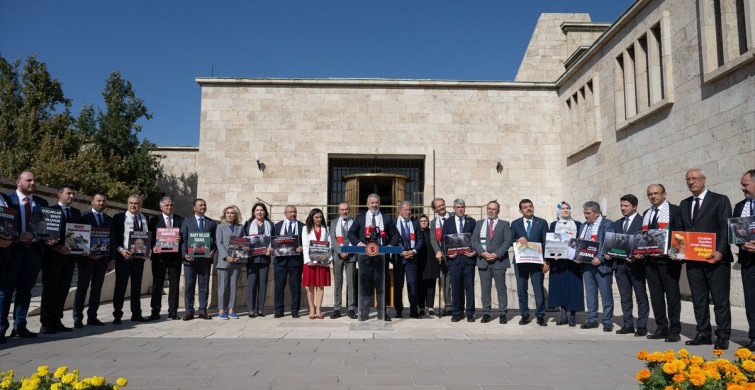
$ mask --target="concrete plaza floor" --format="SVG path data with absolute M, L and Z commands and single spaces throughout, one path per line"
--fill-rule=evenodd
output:
M 324 320 L 310 320 L 305 309 L 300 318 L 273 318 L 270 307 L 266 317 L 249 318 L 245 315 L 236 320 L 167 320 L 145 323 L 130 322 L 127 310 L 122 325 L 112 325 L 112 305 L 106 304 L 100 308 L 100 319 L 109 323 L 102 327 L 89 326 L 69 332 L 29 339 L 8 338 L 8 343 L 0 346 L 0 371 L 15 369 L 17 377 L 31 375 L 39 365 L 77 367 L 83 377 L 105 376 L 112 382 L 122 376 L 130 380 L 127 389 L 400 389 L 452 389 L 457 390 L 538 389 L 638 389 L 635 373 L 645 366 L 635 357 L 639 350 L 658 351 L 684 348 L 684 341 L 694 336 L 694 318 L 691 303 L 682 302 L 683 337 L 681 342 L 671 343 L 615 333 L 622 323 L 619 309 L 615 319 L 614 332 L 603 332 L 601 328 L 586 330 L 555 325 L 554 313 L 548 313 L 548 326 L 519 325 L 518 309 L 509 310 L 509 324 L 501 325 L 496 321 L 480 324 L 481 311 L 478 307 L 477 322 L 451 323 L 450 318 L 394 319 L 382 329 L 382 323 L 361 327 L 345 316 L 332 321 L 326 308 Z M 732 308 L 733 327 L 731 347 L 723 357 L 731 358 L 739 346 L 748 342 L 744 308 Z M 687 347 L 690 352 L 710 358 L 712 346 Z M 29 329 L 36 332 L 40 328 L 38 315 L 29 318 Z M 67 310 L 63 323 L 72 327 L 71 312 Z M 141 307 L 149 309 L 149 298 L 143 298 Z M 586 313 L 580 313 L 578 320 L 584 321 Z M 655 330 L 652 317 L 648 328 Z

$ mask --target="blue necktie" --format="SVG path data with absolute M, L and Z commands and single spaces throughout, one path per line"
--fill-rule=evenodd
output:
M 199 218 L 199 230 L 202 232 L 204 232 L 205 228 L 204 219 L 204 217 L 200 217 L 202 218 Z
M 527 239 L 529 240 L 530 236 L 531 228 L 531 222 L 532 221 L 528 220 L 525 222 L 527 223 L 526 230 Z
M 461 218 L 459 218 L 459 229 L 458 233 L 462 233 L 463 231 L 463 219 Z
M 101 214 L 97 213 L 96 214 L 95 213 L 96 217 L 97 224 L 98 226 L 102 226 L 102 218 Z
M 407 250 L 411 249 L 411 244 L 410 231 L 408 226 L 408 222 L 406 219 L 404 222 L 404 233 L 405 249 Z

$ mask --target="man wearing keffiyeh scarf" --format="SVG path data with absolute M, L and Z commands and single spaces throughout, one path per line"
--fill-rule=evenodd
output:
M 592 262 L 583 264 L 585 292 L 588 312 L 588 319 L 586 323 L 581 325 L 581 329 L 597 328 L 598 296 L 599 291 L 601 297 L 603 309 L 603 332 L 612 332 L 613 324 L 613 295 L 612 288 L 613 270 L 615 266 L 614 261 L 595 257 Z M 599 203 L 592 201 L 588 201 L 583 206 L 583 210 L 586 221 L 581 227 L 579 234 L 580 239 L 602 243 L 606 232 L 614 232 L 613 222 L 602 217 Z M 602 252 L 602 244 L 598 251 L 598 253 Z
M 749 327 L 748 337 L 751 341 L 744 347 L 755 351 L 755 241 L 751 240 L 739 246 L 739 253 L 738 260 L 741 266 L 741 272 L 746 310 Z M 734 217 L 750 217 L 755 216 L 755 168 L 745 173 L 741 179 L 741 189 L 745 197 L 745 199 L 736 204 L 734 208 Z

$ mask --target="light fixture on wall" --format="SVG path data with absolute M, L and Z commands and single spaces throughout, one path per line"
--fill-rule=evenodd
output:
M 497 163 L 496 170 L 499 174 L 501 174 L 503 170 L 503 167 L 501 162 L 502 160 L 500 156 L 497 156 L 496 159 Z
M 265 164 L 260 161 L 260 157 L 259 154 L 256 154 L 255 158 L 259 171 L 264 172 L 265 168 Z

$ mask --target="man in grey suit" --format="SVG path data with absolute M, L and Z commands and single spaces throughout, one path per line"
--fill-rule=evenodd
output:
M 598 298 L 598 292 L 600 292 L 603 308 L 603 332 L 609 332 L 613 331 L 613 301 L 612 284 L 614 264 L 613 260 L 607 260 L 596 255 L 592 262 L 583 264 L 585 292 L 588 312 L 588 321 L 580 327 L 584 329 L 597 328 Z M 614 225 L 612 221 L 602 217 L 599 203 L 593 201 L 589 201 L 583 204 L 583 210 L 586 221 L 582 226 L 578 236 L 581 239 L 603 243 L 605 233 L 614 231 Z M 597 251 L 598 254 L 602 252 L 602 243 Z
M 440 275 L 439 280 L 440 286 L 443 296 L 442 298 L 443 302 L 439 302 L 439 307 L 442 303 L 444 306 L 439 311 L 438 316 L 441 317 L 449 313 L 452 309 L 452 304 L 451 281 L 448 268 L 442 247 L 442 233 L 443 225 L 447 219 L 451 216 L 447 211 L 445 202 L 443 198 L 435 198 L 432 203 L 432 208 L 436 212 L 436 216 L 430 223 L 430 233 L 431 239 L 429 244 L 440 266 Z
M 487 219 L 477 222 L 472 234 L 472 246 L 478 255 L 477 262 L 478 271 L 480 276 L 481 300 L 483 307 L 483 315 L 481 322 L 486 323 L 491 321 L 492 291 L 492 283 L 495 279 L 499 309 L 499 323 L 505 324 L 507 312 L 507 291 L 505 281 L 505 274 L 510 265 L 508 250 L 512 242 L 511 230 L 508 222 L 498 218 L 500 207 L 497 201 L 492 201 L 487 204 Z
M 341 245 L 352 245 L 348 238 L 348 232 L 353 223 L 353 219 L 349 215 L 350 208 L 348 203 L 343 202 L 338 205 L 339 217 L 333 220 L 330 227 L 331 245 L 335 254 L 333 263 L 334 281 L 334 310 L 331 316 L 332 320 L 341 317 L 343 282 L 346 280 L 348 311 L 348 317 L 352 319 L 356 319 L 357 297 L 355 286 L 355 269 L 356 259 L 354 254 L 341 253 Z
M 198 283 L 199 301 L 197 317 L 204 319 L 213 318 L 207 313 L 210 273 L 216 248 L 215 236 L 217 227 L 217 222 L 205 216 L 207 206 L 203 199 L 195 199 L 193 203 L 194 216 L 184 219 L 180 229 L 181 241 L 181 250 L 184 261 L 185 289 L 185 310 L 184 321 L 194 319 L 194 297 L 195 287 Z M 210 232 L 210 256 L 206 258 L 193 257 L 189 255 L 188 250 L 189 233 L 196 232 Z

